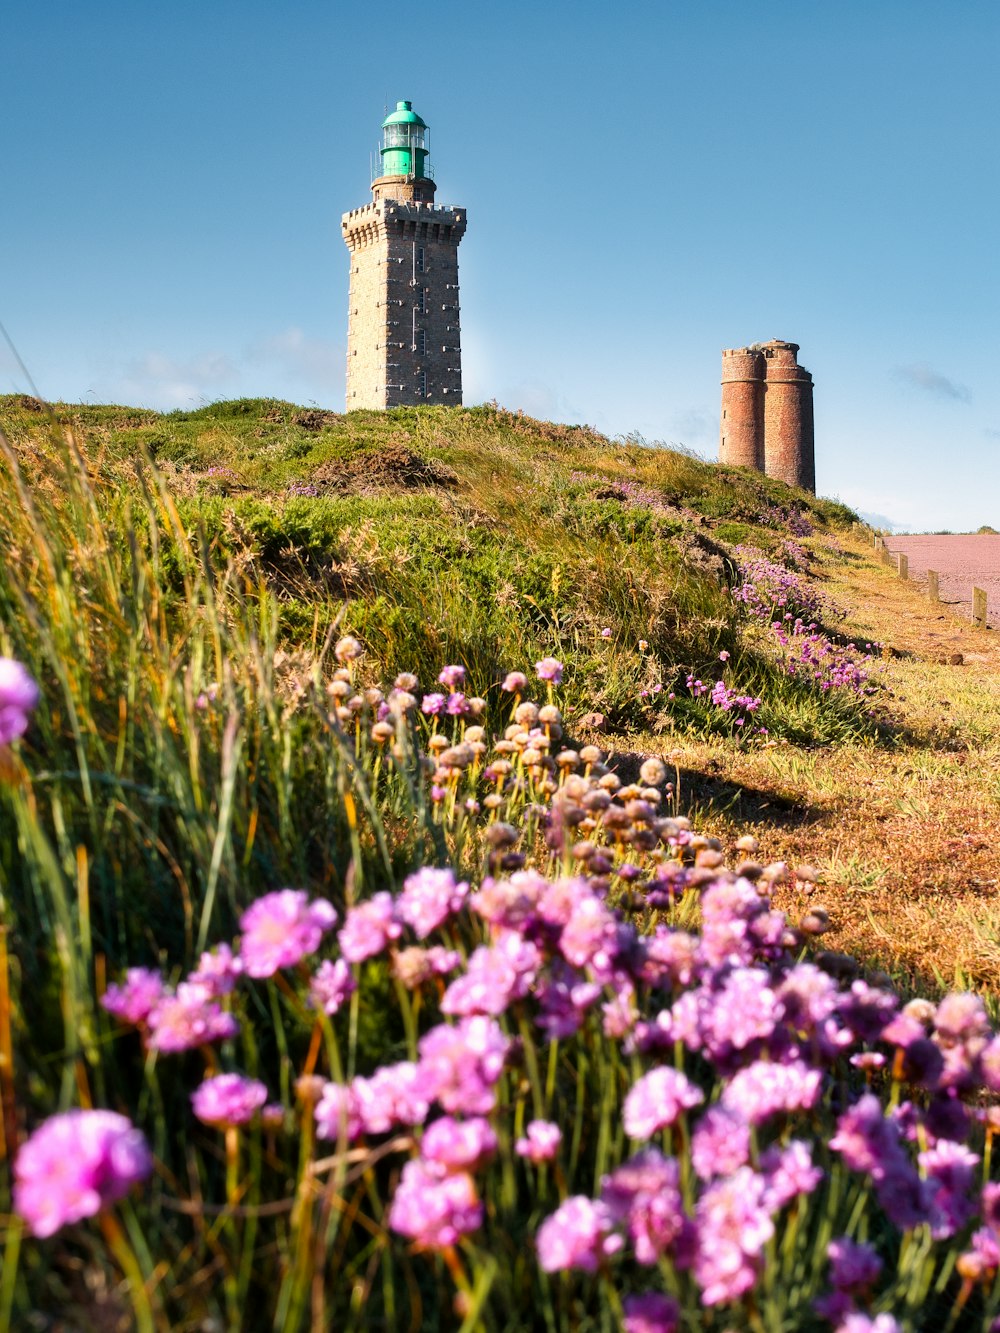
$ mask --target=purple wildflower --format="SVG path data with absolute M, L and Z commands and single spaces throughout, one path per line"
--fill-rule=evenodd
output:
M 426 1128 L 421 1144 L 421 1157 L 447 1171 L 474 1171 L 486 1163 L 496 1151 L 498 1144 L 496 1135 L 486 1118 L 475 1117 L 462 1121 L 445 1115 Z
M 240 955 L 247 973 L 252 977 L 265 978 L 274 975 L 280 968 L 294 966 L 306 955 L 317 950 L 324 933 L 336 923 L 337 914 L 332 905 L 324 900 L 310 900 L 302 890 L 283 889 L 268 894 L 254 902 L 244 913 L 240 922 L 242 934 Z
M 722 1106 L 717 1105 L 708 1109 L 700 1119 L 693 1132 L 691 1144 L 691 1160 L 696 1174 L 705 1181 L 717 1176 L 728 1176 L 750 1160 L 750 1128 L 743 1119 Z
M 621 1248 L 621 1238 L 611 1234 L 612 1218 L 606 1206 L 581 1195 L 569 1198 L 540 1225 L 536 1238 L 536 1246 L 541 1267 L 546 1273 L 576 1268 L 591 1272 L 596 1271 L 602 1259 Z
M 458 882 L 452 870 L 424 867 L 406 878 L 396 905 L 396 913 L 400 919 L 412 928 L 419 939 L 424 939 L 461 908 L 468 894 L 469 886 L 466 881 Z
M 250 1121 L 267 1100 L 267 1088 L 262 1082 L 233 1073 L 223 1073 L 204 1081 L 191 1096 L 194 1113 L 203 1123 L 217 1127 L 225 1128 L 242 1125 Z
M 406 1061 L 380 1067 L 368 1078 L 356 1076 L 351 1085 L 352 1104 L 360 1121 L 362 1131 L 367 1134 L 385 1133 L 398 1125 L 412 1126 L 422 1123 L 428 1114 L 431 1098 L 425 1087 L 424 1077 L 420 1067 L 412 1062 Z
M 331 1016 L 337 1013 L 347 998 L 356 988 L 356 982 L 348 965 L 342 957 L 334 961 L 326 960 L 322 962 L 310 982 L 309 995 L 310 1003 L 314 1008 L 323 1010 L 326 1014 Z
M 797 1060 L 782 1064 L 765 1061 L 759 1061 L 735 1073 L 723 1092 L 721 1100 L 724 1107 L 742 1118 L 751 1125 L 760 1125 L 775 1113 L 811 1109 L 820 1097 L 821 1071 L 809 1068 Z
M 538 679 L 556 685 L 561 684 L 563 672 L 563 664 L 553 657 L 548 656 L 535 663 L 535 668 Z
M 49 1237 L 63 1226 L 97 1214 L 101 1209 L 123 1197 L 136 1183 L 149 1177 L 154 1165 L 145 1137 L 125 1116 L 106 1110 L 74 1110 L 50 1117 L 22 1144 L 14 1164 L 13 1203 L 35 1237 Z
M 524 673 L 518 671 L 514 671 L 507 674 L 501 686 L 501 688 L 504 692 L 518 694 L 522 693 L 527 687 L 527 678 Z
M 341 952 L 348 961 L 358 963 L 383 952 L 390 941 L 397 939 L 402 931 L 402 926 L 396 915 L 396 908 L 391 895 L 387 892 L 378 892 L 369 900 L 349 909 L 338 937 Z
M 823 1171 L 813 1164 L 810 1147 L 804 1142 L 793 1138 L 784 1148 L 775 1145 L 761 1153 L 760 1165 L 767 1183 L 766 1203 L 773 1212 L 785 1206 L 798 1196 L 810 1194 L 823 1178 Z
M 202 953 L 198 966 L 188 977 L 189 983 L 202 987 L 210 998 L 218 998 L 233 991 L 244 968 L 242 959 L 234 955 L 230 946 L 223 942 L 213 950 Z
M 555 1159 L 562 1140 L 562 1132 L 558 1125 L 545 1120 L 532 1120 L 526 1127 L 526 1136 L 518 1139 L 515 1144 L 515 1152 L 519 1155 L 537 1164 Z
M 7 745 L 24 734 L 28 724 L 28 715 L 38 704 L 40 697 L 39 688 L 24 666 L 15 659 L 0 657 L 0 746 Z
M 513 999 L 521 998 L 527 994 L 542 961 L 541 954 L 537 946 L 512 932 L 503 937 L 496 946 L 477 948 L 468 960 L 466 972 L 450 984 L 441 1002 L 442 1012 L 451 1015 L 490 1014 L 498 1015 L 504 1012 Z
M 737 1299 L 754 1285 L 761 1250 L 775 1232 L 766 1203 L 767 1186 L 764 1179 L 745 1165 L 728 1178 L 709 1185 L 699 1199 L 696 1210 L 697 1240 L 694 1269 L 706 1306 Z
M 466 669 L 460 665 L 449 665 L 444 667 L 438 676 L 438 682 L 446 687 L 450 690 L 453 690 L 464 682 L 466 675 Z
M 416 1159 L 406 1163 L 388 1214 L 388 1224 L 395 1232 L 409 1237 L 420 1246 L 437 1250 L 453 1245 L 463 1236 L 475 1230 L 482 1224 L 483 1211 L 473 1178 L 467 1172 L 443 1173 L 432 1164 Z
M 314 1112 L 318 1136 L 322 1138 L 336 1140 L 343 1138 L 350 1143 L 362 1134 L 362 1124 L 352 1087 L 332 1082 L 326 1082 Z
M 430 1099 L 436 1098 L 445 1111 L 469 1114 L 488 1114 L 493 1108 L 495 1097 L 493 1089 L 502 1072 L 509 1042 L 495 1021 L 485 1015 L 463 1018 L 456 1026 L 441 1024 L 426 1033 L 419 1042 L 420 1064 L 425 1094 Z
M 637 1154 L 601 1181 L 601 1199 L 616 1224 L 624 1224 L 633 1245 L 636 1261 L 653 1266 L 691 1227 L 684 1212 L 677 1161 L 664 1155 L 655 1148 L 648 1148 Z
M 239 1022 L 206 995 L 205 988 L 185 981 L 178 986 L 175 994 L 165 994 L 148 1015 L 150 1049 L 163 1053 L 175 1053 L 213 1042 L 234 1037 L 239 1031 Z
M 623 1109 L 623 1122 L 626 1133 L 632 1138 L 648 1138 L 659 1129 L 672 1125 L 685 1110 L 701 1104 L 705 1096 L 685 1075 L 670 1067 L 664 1066 L 649 1072 L 635 1083 L 625 1098 Z
M 438 692 L 425 694 L 421 703 L 421 710 L 425 715 L 435 716 L 440 714 L 443 710 L 445 706 L 445 696 Z
M 102 1008 L 121 1021 L 135 1026 L 144 1022 L 163 995 L 165 990 L 163 978 L 159 972 L 143 968 L 129 968 L 123 983 L 110 985 L 101 999 Z
M 918 1160 L 932 1191 L 932 1234 L 936 1240 L 948 1238 L 963 1227 L 973 1213 L 972 1191 L 975 1181 L 975 1170 L 981 1158 L 962 1145 L 941 1138 L 933 1147 L 918 1154 Z
M 888 1314 L 878 1314 L 873 1318 L 857 1311 L 846 1315 L 842 1322 L 837 1325 L 836 1333 L 901 1333 L 901 1328 L 895 1318 Z
M 831 1283 L 838 1289 L 855 1292 L 871 1286 L 878 1278 L 882 1270 L 882 1262 L 873 1248 L 867 1244 L 855 1242 L 845 1236 L 833 1240 L 828 1244 L 827 1253 L 831 1266 Z
M 657 1292 L 647 1292 L 626 1297 L 623 1302 L 623 1333 L 675 1333 L 679 1325 L 680 1310 L 675 1300 Z

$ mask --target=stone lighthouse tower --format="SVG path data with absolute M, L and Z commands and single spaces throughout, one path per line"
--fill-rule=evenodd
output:
M 466 209 L 434 203 L 436 187 L 427 162 L 427 126 L 408 101 L 400 101 L 384 121 L 379 173 L 372 183 L 372 202 L 344 215 L 341 226 L 351 261 L 347 366 L 347 410 L 436 403 L 458 405 L 462 402 L 458 268 L 457 251 L 466 227 Z
M 798 344 L 774 338 L 768 342 L 723 351 L 720 450 L 720 463 L 754 469 L 794 486 L 815 492 L 815 458 L 812 374 L 797 363 Z

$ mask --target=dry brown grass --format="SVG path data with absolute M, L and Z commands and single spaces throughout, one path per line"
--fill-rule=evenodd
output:
M 844 542 L 843 558 L 825 557 L 822 571 L 829 596 L 849 611 L 844 630 L 885 644 L 884 683 L 901 736 L 895 745 L 869 744 L 812 749 L 786 745 L 740 751 L 721 744 L 681 744 L 682 789 L 700 828 L 734 839 L 749 830 L 759 838 L 762 858 L 816 866 L 820 874 L 816 887 L 791 882 L 782 892 L 782 905 L 794 917 L 807 902 L 826 905 L 835 925 L 823 942 L 887 966 L 899 977 L 926 986 L 974 985 L 990 990 L 1000 981 L 1000 842 L 996 830 L 1000 799 L 1000 634 L 975 629 L 946 607 L 929 603 L 921 589 L 875 561 L 860 538 Z M 948 664 L 946 658 L 961 653 L 962 665 Z

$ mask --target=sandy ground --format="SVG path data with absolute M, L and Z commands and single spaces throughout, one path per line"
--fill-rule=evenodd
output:
M 910 579 L 925 581 L 927 569 L 938 571 L 941 600 L 958 613 L 971 616 L 972 586 L 984 589 L 988 595 L 988 620 L 991 626 L 1000 625 L 1000 535 L 986 534 L 967 535 L 938 535 L 894 536 L 887 538 L 886 545 L 891 552 L 902 552 L 908 556 Z

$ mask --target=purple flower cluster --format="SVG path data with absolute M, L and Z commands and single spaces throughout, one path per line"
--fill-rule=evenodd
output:
M 24 734 L 27 728 L 29 715 L 39 703 L 40 693 L 37 685 L 23 665 L 15 659 L 0 657 L 0 746 L 7 745 Z

